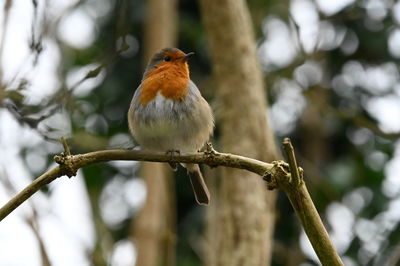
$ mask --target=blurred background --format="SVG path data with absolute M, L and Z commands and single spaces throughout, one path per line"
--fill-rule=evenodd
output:
M 268 117 L 278 145 L 284 137 L 291 137 L 298 156 L 299 163 L 305 170 L 308 188 L 337 249 L 346 265 L 400 265 L 400 141 L 400 80 L 398 63 L 400 56 L 400 0 L 339 0 L 335 1 L 311 0 L 248 0 L 248 5 L 256 38 L 257 50 L 268 97 Z M 186 52 L 195 52 L 196 56 L 190 61 L 191 77 L 214 108 L 215 86 L 211 77 L 212 66 L 199 4 L 190 0 L 170 1 L 167 7 L 161 1 L 56 0 L 0 0 L 0 205 L 4 204 L 21 189 L 54 165 L 53 156 L 63 150 L 58 140 L 62 135 L 68 139 L 72 153 L 82 153 L 101 149 L 134 147 L 125 121 L 130 100 L 142 77 L 142 72 L 155 41 L 158 37 Z M 82 168 L 76 177 L 58 179 L 36 194 L 0 223 L 0 265 L 169 265 L 188 266 L 207 265 L 209 230 L 213 215 L 222 209 L 200 207 L 195 203 L 185 171 L 181 169 L 174 175 L 161 166 L 142 168 L 139 162 L 111 162 Z M 318 265 L 318 261 L 285 195 L 280 192 L 277 199 L 271 265 Z M 218 170 L 203 168 L 215 197 L 218 193 Z M 169 27 L 151 37 L 156 30 L 149 21 L 149 14 L 168 18 L 161 21 Z M 145 176 L 155 175 L 158 170 L 165 183 L 162 190 L 154 189 Z M 166 205 L 150 205 L 150 193 L 159 195 Z M 150 262 L 138 263 L 140 252 L 149 253 Z M 218 150 L 220 132 L 217 122 L 213 143 Z

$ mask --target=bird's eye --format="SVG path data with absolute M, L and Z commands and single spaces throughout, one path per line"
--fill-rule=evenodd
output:
M 171 57 L 170 56 L 166 56 L 164 59 L 164 61 L 168 62 L 171 61 Z

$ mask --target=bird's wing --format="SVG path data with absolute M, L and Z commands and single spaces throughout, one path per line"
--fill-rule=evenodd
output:
M 139 100 L 142 92 L 142 88 L 141 90 L 142 85 L 140 84 L 138 88 L 136 89 L 133 97 L 131 103 L 131 108 L 133 108 L 133 106 L 137 106 L 139 104 Z
M 189 80 L 189 85 L 188 83 L 189 91 L 189 95 L 192 94 L 191 96 L 193 96 L 197 97 L 201 96 L 201 94 L 198 88 L 192 80 Z

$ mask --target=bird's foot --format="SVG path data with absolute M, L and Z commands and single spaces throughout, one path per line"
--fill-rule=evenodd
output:
M 171 149 L 173 150 L 168 150 L 166 151 L 166 155 L 169 155 L 171 159 L 173 158 L 175 154 L 178 155 L 180 155 L 180 150 L 175 150 Z M 173 171 L 177 171 L 178 167 L 178 163 L 174 162 L 168 162 L 168 163 L 172 169 Z
M 171 158 L 173 158 L 174 154 L 178 155 L 182 154 L 180 152 L 180 150 L 176 150 L 172 149 L 171 150 L 167 150 L 166 153 L 166 155 L 170 155 Z
M 139 145 L 135 144 L 127 144 L 129 145 L 125 145 L 120 149 L 127 150 L 140 150 L 144 149 Z M 116 147 L 114 148 L 118 148 L 120 147 Z
M 208 141 L 207 143 L 206 141 L 204 153 L 207 157 L 212 157 L 217 153 L 213 148 L 212 143 Z

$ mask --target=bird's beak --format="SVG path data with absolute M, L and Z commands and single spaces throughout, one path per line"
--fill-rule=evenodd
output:
M 194 52 L 190 52 L 188 53 L 178 59 L 182 60 L 187 61 L 191 56 L 195 54 Z

